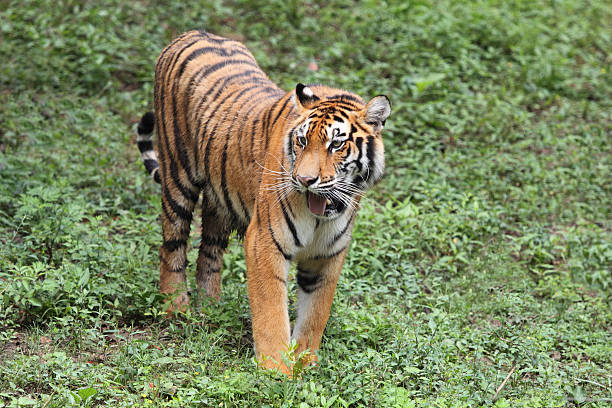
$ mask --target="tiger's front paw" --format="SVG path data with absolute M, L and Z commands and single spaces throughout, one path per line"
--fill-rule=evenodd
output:
M 303 349 L 300 351 L 299 345 L 293 340 L 282 352 L 277 354 L 275 358 L 265 355 L 258 355 L 258 363 L 260 367 L 270 370 L 277 370 L 291 378 L 297 377 L 299 378 L 306 368 L 318 364 L 318 356 L 313 352 L 308 349 Z
M 271 357 L 266 356 L 262 356 L 258 363 L 260 367 L 265 368 L 263 369 L 274 371 L 278 371 L 283 374 L 290 378 L 293 378 L 293 370 L 291 366 L 286 366 L 288 365 L 281 361 L 279 362 Z M 279 359 L 280 361 L 280 356 Z

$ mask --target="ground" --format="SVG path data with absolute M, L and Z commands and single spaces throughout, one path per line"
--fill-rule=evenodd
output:
M 607 407 L 612 405 L 612 135 L 612 6 L 606 0 L 512 1 L 481 0 L 472 2 L 410 0 L 297 2 L 293 1 L 21 1 L 0 1 L 0 405 L 62 407 L 73 405 L 105 406 L 440 407 Z M 307 368 L 290 380 L 259 370 L 254 363 L 242 244 L 235 238 L 224 261 L 222 300 L 217 304 L 195 296 L 192 309 L 180 318 L 166 320 L 158 291 L 159 189 L 146 175 L 137 152 L 133 127 L 141 114 L 151 108 L 153 67 L 160 50 L 179 33 L 196 27 L 244 41 L 273 80 L 288 91 L 298 83 L 319 82 L 351 90 L 367 98 L 384 92 L 393 105 L 385 133 L 387 171 L 384 180 L 366 197 L 358 217 L 350 253 L 341 276 L 317 367 Z M 193 287 L 194 251 L 190 253 L 190 282 Z M 294 317 L 295 282 L 289 286 Z M 194 225 L 192 245 L 196 246 L 198 225 Z

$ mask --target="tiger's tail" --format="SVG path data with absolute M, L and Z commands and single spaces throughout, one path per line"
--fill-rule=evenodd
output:
M 155 182 L 161 183 L 161 181 L 158 170 L 159 166 L 156 153 L 154 149 L 152 140 L 155 121 L 153 112 L 147 112 L 142 117 L 137 128 L 137 143 L 146 171 L 151 175 Z

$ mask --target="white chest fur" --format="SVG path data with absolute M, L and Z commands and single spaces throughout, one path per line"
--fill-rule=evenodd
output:
M 345 247 L 348 243 L 350 239 L 350 229 L 349 225 L 354 213 L 351 209 L 347 209 L 343 214 L 331 220 L 321 220 L 317 221 L 306 208 L 300 220 L 296 223 L 296 227 L 300 232 L 300 236 L 305 238 L 302 247 L 298 248 L 298 258 L 304 259 L 322 257 L 336 253 Z

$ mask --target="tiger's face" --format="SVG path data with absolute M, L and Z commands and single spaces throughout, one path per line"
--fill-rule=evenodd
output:
M 381 178 L 384 171 L 384 148 L 381 135 L 381 130 L 390 112 L 389 100 L 384 96 L 377 96 L 364 106 L 357 98 L 347 95 L 343 98 L 319 99 L 310 88 L 299 84 L 296 88 L 296 103 L 301 114 L 287 137 L 287 146 L 286 150 L 291 168 L 291 181 L 295 189 L 302 194 L 310 211 L 315 217 L 327 219 L 335 218 L 348 208 L 356 206 L 356 199 Z

